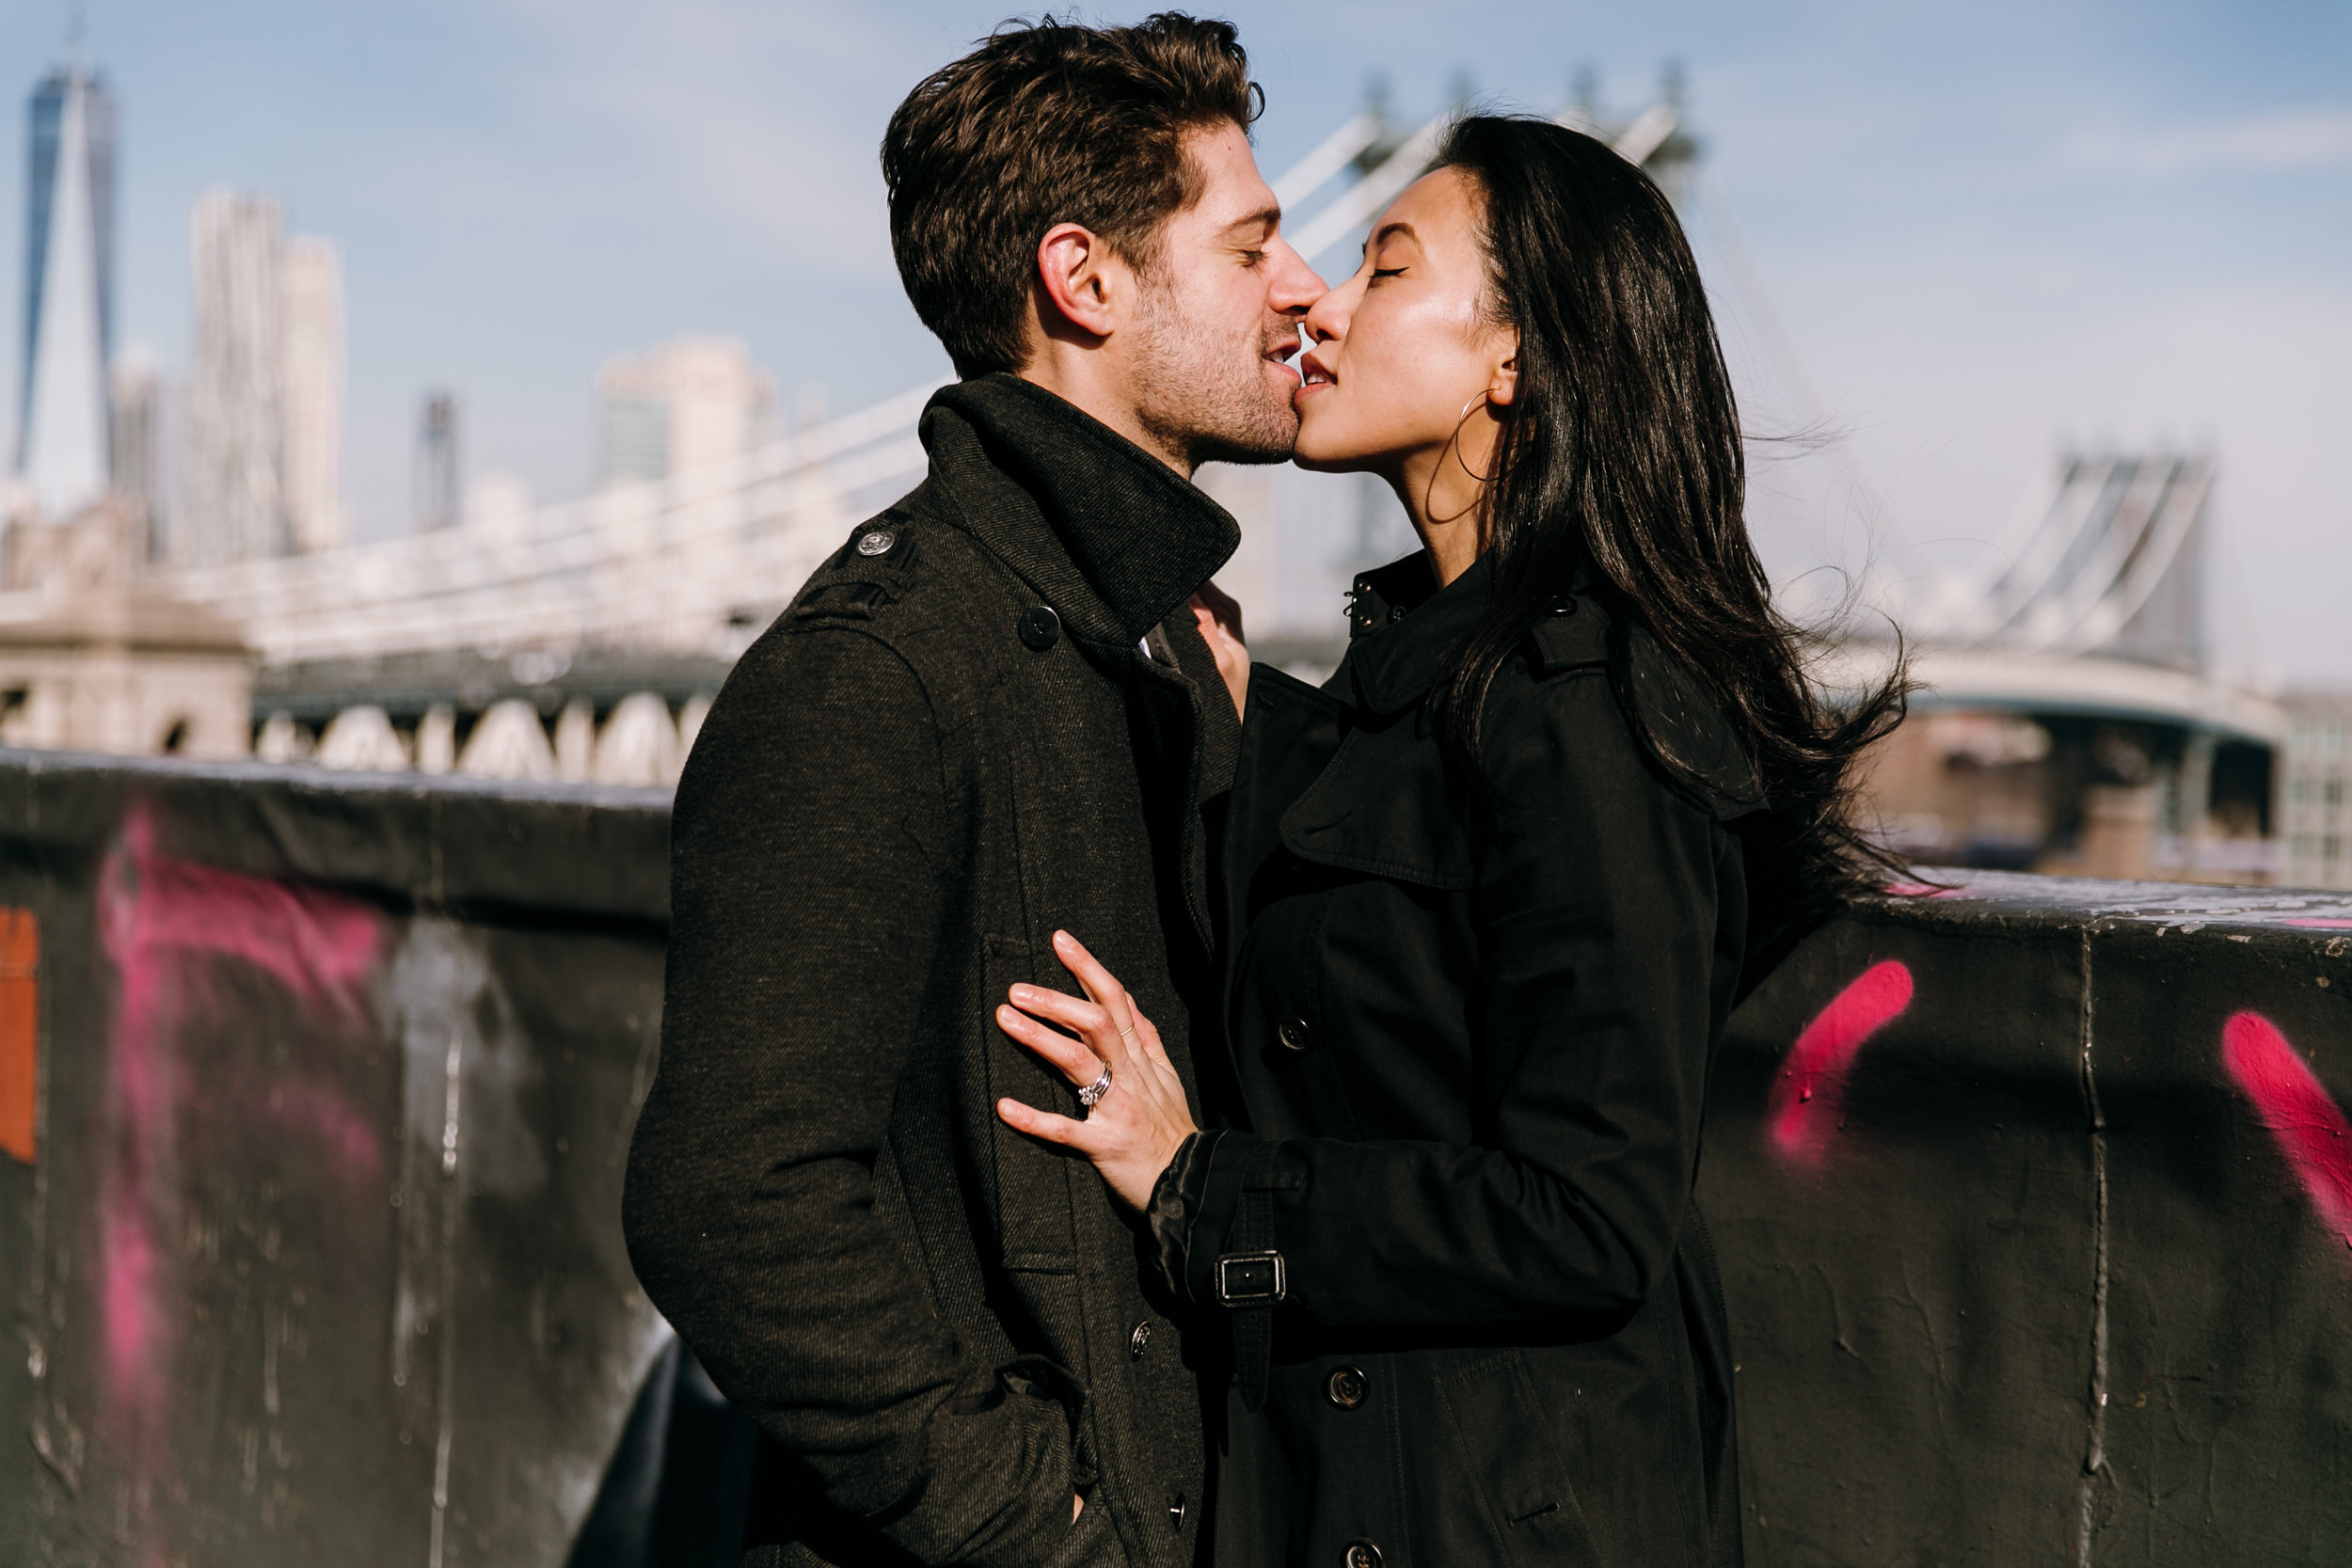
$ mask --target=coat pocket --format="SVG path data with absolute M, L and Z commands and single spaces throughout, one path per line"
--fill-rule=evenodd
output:
M 1529 1568 L 1597 1564 L 1597 1556 L 1578 1498 L 1562 1467 L 1556 1424 L 1538 1395 L 1519 1351 L 1512 1350 L 1485 1356 L 1440 1375 L 1437 1384 L 1454 1443 L 1491 1534 L 1502 1545 L 1502 1562 Z

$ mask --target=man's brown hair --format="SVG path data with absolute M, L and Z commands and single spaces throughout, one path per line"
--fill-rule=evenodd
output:
M 1093 28 L 1044 17 L 1033 24 L 1009 24 L 919 85 L 893 113 L 882 148 L 894 251 L 906 291 L 920 319 L 940 338 L 961 377 L 1020 368 L 1029 356 L 1025 327 L 1038 244 L 1048 230 L 1062 222 L 1080 223 L 1142 275 L 1155 266 L 1163 224 L 1200 198 L 1204 177 L 1182 148 L 1184 133 L 1231 121 L 1248 129 L 1263 103 L 1232 24 L 1163 11 L 1132 27 Z

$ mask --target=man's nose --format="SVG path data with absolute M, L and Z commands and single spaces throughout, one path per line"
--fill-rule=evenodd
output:
M 1324 282 L 1299 253 L 1283 240 L 1279 245 L 1279 267 L 1269 300 L 1272 309 L 1286 314 L 1302 315 L 1328 291 Z

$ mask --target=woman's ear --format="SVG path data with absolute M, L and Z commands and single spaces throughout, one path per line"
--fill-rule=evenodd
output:
M 1489 405 L 1500 408 L 1511 405 L 1516 397 L 1518 372 L 1518 334 L 1512 329 L 1504 344 L 1505 354 L 1493 371 L 1486 395 Z

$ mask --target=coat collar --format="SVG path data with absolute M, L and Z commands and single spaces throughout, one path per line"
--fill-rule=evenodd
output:
M 1398 712 L 1411 705 L 1432 686 L 1447 653 L 1493 604 L 1493 574 L 1490 557 L 1483 553 L 1453 582 L 1438 589 L 1425 551 L 1358 577 L 1351 594 L 1350 622 L 1351 641 L 1344 663 L 1353 674 L 1355 696 L 1364 710 L 1383 714 Z
M 1230 558 L 1239 543 L 1239 527 L 1225 511 L 1152 455 L 1057 395 L 1014 375 L 999 372 L 949 386 L 933 396 L 921 420 L 920 436 L 975 535 L 1046 599 L 1073 636 L 1089 642 L 1130 649 Z

